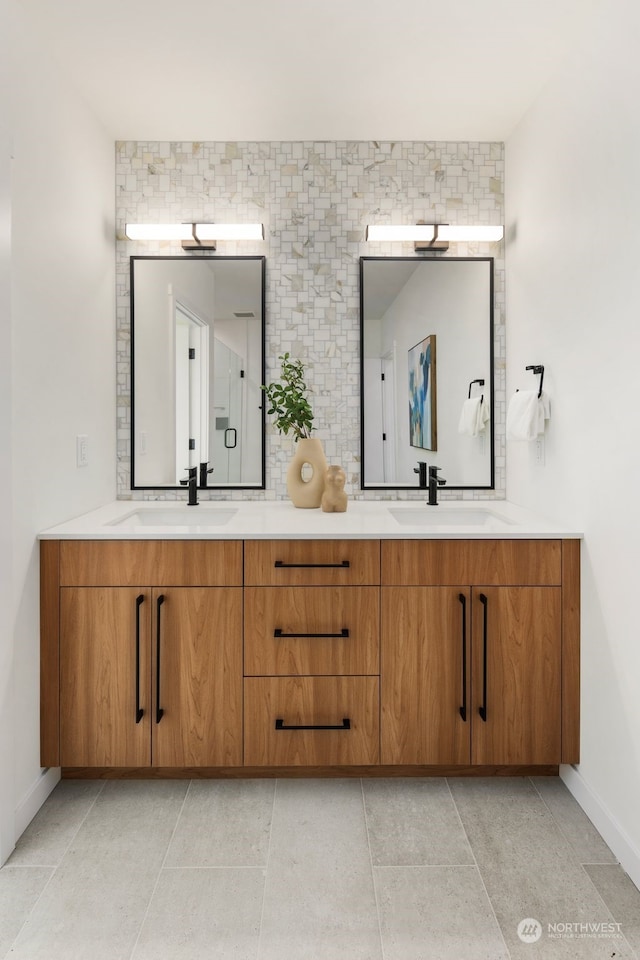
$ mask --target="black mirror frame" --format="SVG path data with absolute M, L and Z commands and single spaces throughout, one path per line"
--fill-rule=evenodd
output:
M 130 490 L 185 491 L 185 485 L 140 486 L 135 484 L 135 365 L 134 282 L 134 262 L 140 260 L 178 260 L 187 258 L 178 256 L 132 255 L 130 259 L 130 283 L 129 288 L 130 310 L 130 354 L 131 388 L 130 461 Z M 190 255 L 189 260 L 236 261 L 261 261 L 261 347 L 262 351 L 261 370 L 261 383 L 265 382 L 266 370 L 266 255 L 232 256 L 214 255 L 203 257 Z M 254 484 L 212 484 L 197 487 L 202 490 L 210 490 L 215 492 L 229 490 L 264 490 L 266 486 L 266 427 L 265 406 L 263 402 L 261 409 L 262 443 L 261 472 L 261 482 Z
M 361 464 L 360 487 L 363 491 L 374 490 L 386 491 L 401 490 L 411 490 L 425 494 L 417 484 L 365 484 L 365 460 L 364 427 L 365 423 L 364 400 L 364 264 L 373 261 L 406 261 L 425 262 L 425 260 L 484 261 L 489 263 L 490 284 L 489 299 L 489 327 L 490 349 L 489 361 L 490 367 L 489 381 L 490 385 L 490 483 L 486 485 L 455 485 L 447 483 L 445 490 L 495 490 L 495 407 L 494 334 L 494 257 L 444 257 L 435 255 L 409 257 L 405 256 L 361 256 L 359 263 L 359 301 L 360 323 L 360 444 Z

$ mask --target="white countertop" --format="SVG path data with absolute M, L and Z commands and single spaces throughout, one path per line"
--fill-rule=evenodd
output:
M 217 540 L 292 539 L 541 539 L 582 538 L 582 533 L 557 524 L 507 501 L 444 501 L 436 507 L 428 507 L 424 501 L 349 501 L 346 513 L 325 513 L 318 509 L 297 509 L 288 501 L 264 501 L 203 501 L 198 506 L 189 508 L 184 503 L 173 501 L 115 501 L 89 513 L 42 531 L 39 539 L 139 540 L 144 539 L 213 539 Z M 175 511 L 180 522 L 174 523 Z

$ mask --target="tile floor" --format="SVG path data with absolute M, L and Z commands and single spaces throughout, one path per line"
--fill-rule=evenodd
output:
M 578 958 L 640 958 L 640 895 L 560 780 L 554 779 L 387 779 L 199 781 L 62 781 L 29 827 L 0 876 L 0 957 L 16 960 L 368 960 L 484 960 Z M 585 937 L 550 935 L 549 924 L 610 924 Z M 527 942 L 518 936 L 518 924 L 529 917 L 540 922 L 538 942 Z

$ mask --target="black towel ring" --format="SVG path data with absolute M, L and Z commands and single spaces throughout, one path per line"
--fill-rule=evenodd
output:
M 532 371 L 536 375 L 540 375 L 540 380 L 538 394 L 538 398 L 540 398 L 542 393 L 543 382 L 544 374 L 544 365 L 529 365 L 524 368 L 528 371 Z
M 468 399 L 472 398 L 471 397 L 471 392 L 473 384 L 479 384 L 480 386 L 484 386 L 486 380 L 482 379 L 475 379 L 470 382 L 469 386 L 468 395 Z

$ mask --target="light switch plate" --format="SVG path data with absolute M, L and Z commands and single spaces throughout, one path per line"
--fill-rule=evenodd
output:
M 88 439 L 88 435 L 76 435 L 76 453 L 77 467 L 84 467 L 88 466 L 89 462 Z

